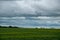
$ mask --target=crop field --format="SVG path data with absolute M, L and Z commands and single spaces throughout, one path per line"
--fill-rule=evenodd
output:
M 43 29 L 31 28 L 0 28 L 0 40 L 60 40 L 60 29 Z

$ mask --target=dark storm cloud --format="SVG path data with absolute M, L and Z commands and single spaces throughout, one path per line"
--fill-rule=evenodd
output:
M 36 16 L 34 17 L 39 16 L 60 16 L 60 0 L 22 0 L 18 1 L 16 0 L 14 1 L 12 0 L 13 1 L 7 0 L 6 1 L 2 0 L 3 1 L 0 0 L 0 17 L 11 17 L 22 16 L 27 17 Z

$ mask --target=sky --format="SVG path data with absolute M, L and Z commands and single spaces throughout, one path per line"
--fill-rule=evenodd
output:
M 55 27 L 59 28 L 60 24 L 60 0 L 0 0 L 0 25 L 9 25 L 13 26 L 26 27 L 38 27 L 36 26 L 41 27 L 43 26 L 44 27 L 48 26 L 46 27 Z

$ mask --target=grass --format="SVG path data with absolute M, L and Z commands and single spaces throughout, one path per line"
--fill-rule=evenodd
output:
M 40 29 L 28 28 L 0 28 L 0 40 L 60 40 L 60 29 Z

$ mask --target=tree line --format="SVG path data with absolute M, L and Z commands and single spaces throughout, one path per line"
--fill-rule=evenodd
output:
M 0 28 L 17 28 L 19 27 L 13 26 L 0 26 Z

